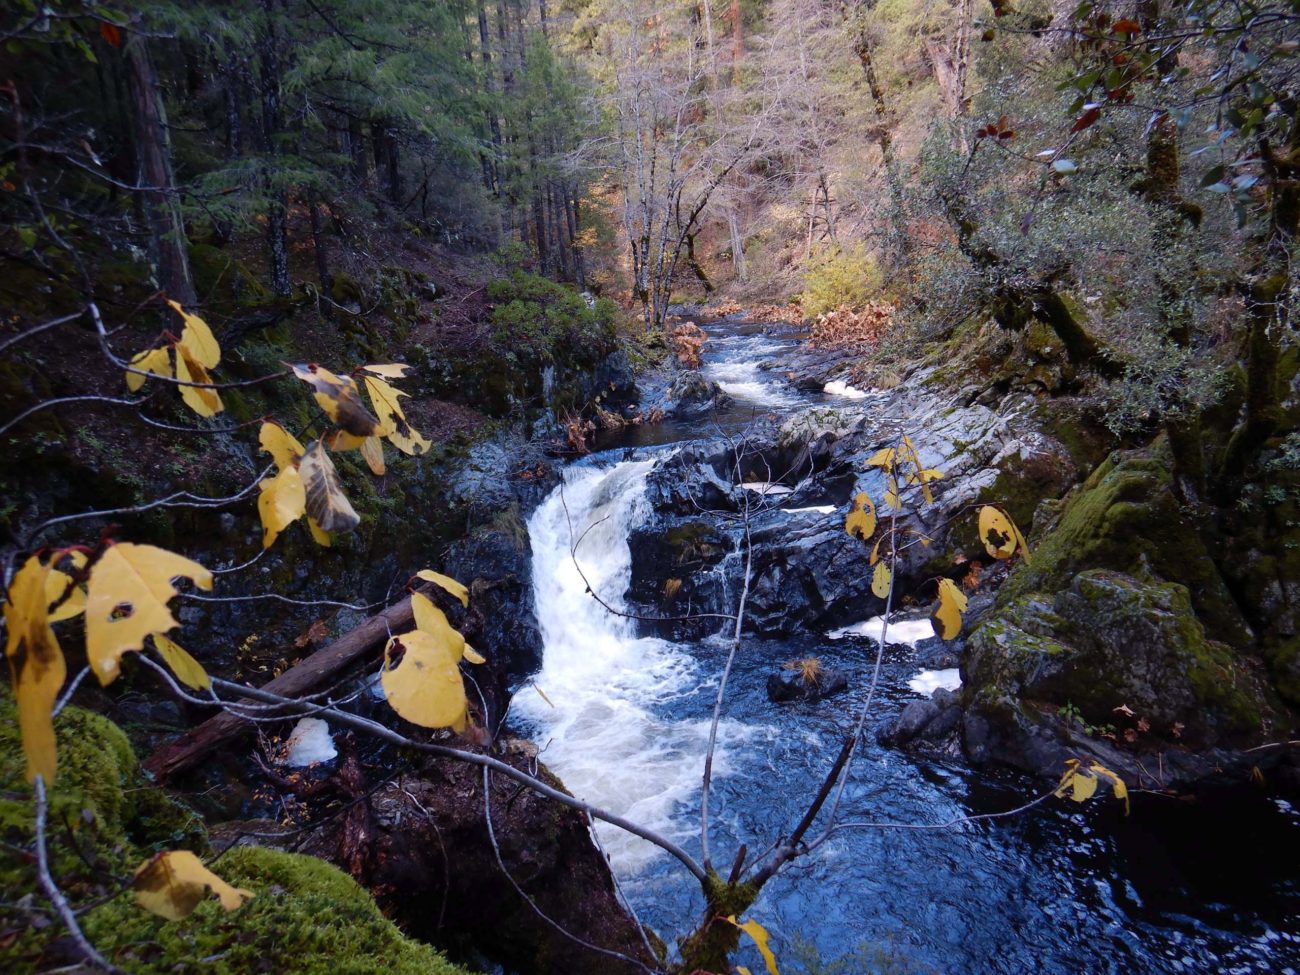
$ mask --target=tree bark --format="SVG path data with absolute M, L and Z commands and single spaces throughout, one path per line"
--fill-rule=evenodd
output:
M 132 34 L 126 44 L 129 90 L 132 103 L 137 166 L 137 184 L 143 187 L 138 193 L 150 228 L 150 248 L 157 271 L 159 287 L 170 297 L 183 305 L 193 305 L 197 300 L 188 259 L 186 234 L 173 169 L 168 123 L 155 68 L 149 53 L 147 39 L 141 34 Z
M 317 651 L 265 685 L 263 689 L 287 697 L 297 697 L 309 692 L 332 679 L 386 641 L 391 631 L 404 629 L 414 621 L 409 597 L 367 620 L 329 645 Z M 229 744 L 255 728 L 253 724 L 223 712 L 210 719 L 154 752 L 143 766 L 158 779 L 163 779 L 194 766 L 215 750 Z

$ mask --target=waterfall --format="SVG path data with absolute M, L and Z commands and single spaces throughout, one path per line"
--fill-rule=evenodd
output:
M 610 467 L 583 465 L 568 468 L 564 482 L 541 505 L 529 520 L 536 610 L 544 645 L 542 669 L 515 696 L 511 713 L 525 721 L 542 752 L 541 759 L 575 795 L 681 840 L 694 833 L 694 821 L 673 814 L 698 791 L 708 731 L 707 720 L 684 721 L 663 715 L 671 701 L 699 692 L 701 677 L 692 658 L 678 646 L 662 639 L 636 636 L 635 622 L 611 613 L 587 592 L 588 586 L 613 608 L 622 609 L 632 569 L 628 535 L 649 512 L 645 499 L 646 479 L 655 461 L 626 461 Z M 616 870 L 625 874 L 636 873 L 660 852 L 649 843 L 602 824 L 597 830 Z M 570 547 L 577 546 L 576 565 Z

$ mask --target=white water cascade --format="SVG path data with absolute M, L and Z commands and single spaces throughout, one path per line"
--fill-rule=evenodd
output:
M 531 683 L 515 695 L 511 711 L 528 723 L 544 761 L 575 795 L 680 840 L 694 831 L 692 821 L 674 813 L 699 790 L 709 722 L 673 720 L 659 715 L 668 701 L 701 691 L 697 665 L 681 648 L 665 640 L 636 636 L 634 622 L 610 612 L 587 592 L 588 586 L 613 608 L 622 610 L 632 568 L 628 534 L 646 514 L 645 481 L 654 460 L 624 462 L 611 467 L 578 466 L 565 471 L 565 480 L 531 516 L 528 526 L 533 553 L 534 596 L 544 647 L 542 667 Z M 597 830 L 616 871 L 632 875 L 660 853 L 653 845 L 603 823 Z M 725 773 L 725 750 L 720 750 L 714 766 Z

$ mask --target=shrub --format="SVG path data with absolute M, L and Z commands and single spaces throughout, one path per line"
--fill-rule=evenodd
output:
M 684 368 L 697 369 L 702 365 L 702 349 L 707 340 L 707 334 L 693 322 L 685 322 L 673 327 L 670 337 L 679 362 Z
M 845 307 L 852 309 L 861 308 L 880 293 L 883 283 L 882 275 L 874 257 L 868 253 L 862 244 L 847 248 L 835 247 L 815 256 L 807 266 L 801 300 L 804 316 L 811 318 Z

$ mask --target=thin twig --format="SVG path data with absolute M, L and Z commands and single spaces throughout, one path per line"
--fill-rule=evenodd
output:
M 48 806 L 44 777 L 38 774 L 34 780 L 35 798 L 35 840 L 38 874 L 40 885 L 87 961 L 111 975 L 127 975 L 123 971 L 107 961 L 92 944 L 81 929 L 71 907 L 55 882 L 50 872 L 46 844 L 46 822 Z

